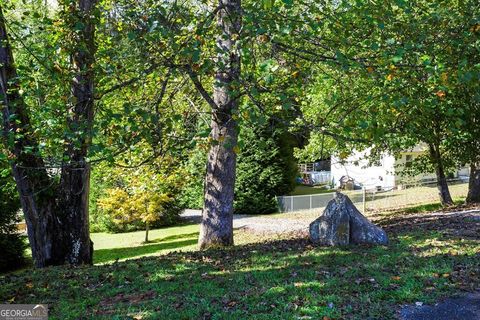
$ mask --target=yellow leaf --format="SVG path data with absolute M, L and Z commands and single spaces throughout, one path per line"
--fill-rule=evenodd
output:
M 393 81 L 394 75 L 393 74 L 389 74 L 388 76 L 387 74 L 387 80 L 391 81 L 392 79 Z
M 476 24 L 474 25 L 470 28 L 471 33 L 472 32 L 479 32 L 480 30 L 480 24 Z
M 346 152 L 342 151 L 339 155 L 340 159 L 344 160 L 345 159 L 350 155 Z
M 448 80 L 448 73 L 446 72 L 444 72 L 441 74 L 441 78 L 442 82 L 446 83 Z
M 238 145 L 237 145 L 233 147 L 233 152 L 237 154 L 240 152 L 240 147 L 239 149 Z

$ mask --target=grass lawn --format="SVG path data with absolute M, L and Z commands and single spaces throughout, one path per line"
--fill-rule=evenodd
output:
M 391 243 L 388 247 L 351 246 L 342 248 L 313 247 L 304 237 L 284 239 L 278 236 L 268 242 L 243 230 L 236 230 L 237 247 L 226 250 L 171 252 L 165 255 L 78 268 L 53 267 L 42 270 L 28 270 L 0 276 L 0 302 L 27 303 L 48 303 L 52 319 L 270 319 L 393 319 L 399 304 L 421 301 L 429 304 L 439 297 L 463 290 L 480 289 L 480 221 L 449 217 L 430 219 L 428 215 L 388 213 L 377 220 L 389 234 Z M 142 254 L 156 254 L 170 250 L 194 249 L 199 226 L 187 225 L 157 230 L 151 232 L 152 244 L 142 245 L 143 232 L 119 235 L 93 234 L 98 249 L 94 256 L 96 262 L 133 257 Z
M 137 257 L 164 254 L 171 251 L 180 250 L 195 250 L 199 233 L 199 226 L 195 224 L 189 224 L 174 227 L 150 230 L 149 235 L 150 243 L 144 243 L 145 235 L 145 231 L 139 231 L 119 234 L 99 233 L 93 233 L 91 236 L 95 248 L 94 257 L 94 263 L 100 263 L 111 262 L 120 259 L 120 260 Z
M 318 194 L 327 193 L 331 193 L 335 190 L 329 190 L 322 188 L 324 187 L 316 186 L 311 186 L 297 185 L 294 190 L 289 195 L 293 196 L 302 195 Z

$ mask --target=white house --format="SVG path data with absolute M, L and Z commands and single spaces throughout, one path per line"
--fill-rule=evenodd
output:
M 414 177 L 407 177 L 401 174 L 401 170 L 417 157 L 427 151 L 427 147 L 423 145 L 419 145 L 410 150 L 402 152 L 397 157 L 387 154 L 381 157 L 379 164 L 374 166 L 369 164 L 369 161 L 365 159 L 369 152 L 369 149 L 361 152 L 355 152 L 346 159 L 342 160 L 337 156 L 332 156 L 331 163 L 331 177 L 335 187 L 339 186 L 341 177 L 347 177 L 351 178 L 358 184 L 369 189 L 380 188 L 385 189 L 389 189 L 415 181 L 431 181 L 436 179 L 436 175 L 433 173 L 422 174 Z M 468 177 L 469 173 L 469 168 L 461 168 L 455 174 L 453 178 Z

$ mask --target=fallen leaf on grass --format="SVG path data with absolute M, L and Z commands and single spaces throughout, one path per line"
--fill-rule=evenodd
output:
M 150 300 L 155 298 L 156 296 L 156 292 L 152 290 L 143 293 L 131 294 L 126 294 L 120 293 L 113 297 L 109 297 L 101 301 L 99 305 L 102 307 L 110 307 L 116 305 L 114 304 L 122 303 L 137 304 L 146 300 Z
M 233 300 L 229 302 L 228 301 L 227 306 L 231 308 L 235 306 L 237 303 L 238 302 Z

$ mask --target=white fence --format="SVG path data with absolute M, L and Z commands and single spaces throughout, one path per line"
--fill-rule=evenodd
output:
M 369 191 L 361 190 L 344 192 L 352 201 L 359 210 L 364 212 L 369 211 L 386 210 L 424 204 L 439 202 L 439 198 L 438 191 L 435 184 L 426 184 L 424 185 L 418 185 L 404 186 L 402 190 L 396 189 L 385 191 Z M 277 197 L 277 200 L 280 212 L 289 212 L 305 210 L 323 209 L 334 196 L 334 192 L 329 193 L 295 196 L 283 196 Z M 453 199 L 465 198 L 468 190 L 468 183 L 452 183 L 450 186 L 450 191 Z

